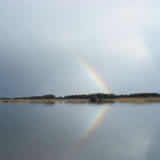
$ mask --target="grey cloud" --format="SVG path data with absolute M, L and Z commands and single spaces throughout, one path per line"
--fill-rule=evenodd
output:
M 147 2 L 144 8 L 143 1 L 135 2 L 131 5 L 125 0 L 120 3 L 116 1 L 109 2 L 103 1 L 81 1 L 78 3 L 72 0 L 68 1 L 22 1 L 17 0 L 15 3 L 7 1 L 1 1 L 1 14 L 0 39 L 1 83 L 1 95 L 20 95 L 37 94 L 47 92 L 54 92 L 59 95 L 67 94 L 73 92 L 79 92 L 104 91 L 96 86 L 97 81 L 93 82 L 80 63 L 77 59 L 77 55 L 83 56 L 87 56 L 87 61 L 101 76 L 107 86 L 111 88 L 113 92 L 150 92 L 159 92 L 158 85 L 160 77 L 158 76 L 159 60 L 158 52 L 159 48 L 157 43 L 158 35 L 151 31 L 156 30 L 159 31 L 158 26 L 160 25 L 157 20 L 159 13 L 154 3 L 160 4 L 155 1 L 151 4 Z

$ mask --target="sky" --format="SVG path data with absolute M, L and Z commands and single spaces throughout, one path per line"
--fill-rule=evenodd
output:
M 156 0 L 136 0 L 132 1 L 126 0 L 79 0 L 81 1 L 69 0 L 17 0 L 13 1 L 9 0 L 1 0 L 0 5 L 0 72 L 1 76 L 0 81 L 0 96 L 23 96 L 47 94 L 50 93 L 58 95 L 98 92 L 104 92 L 104 87 L 93 77 L 93 73 L 89 72 L 83 64 L 81 58 L 85 60 L 85 62 L 92 70 L 96 75 L 111 92 L 118 93 L 147 92 L 160 92 L 159 85 L 160 78 L 159 73 L 160 64 L 159 63 L 160 58 L 159 54 L 160 26 L 159 18 L 160 14 L 159 8 L 160 2 Z

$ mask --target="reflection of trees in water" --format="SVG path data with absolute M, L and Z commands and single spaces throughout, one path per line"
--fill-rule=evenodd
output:
M 55 102 L 28 102 L 31 104 L 41 104 L 42 105 L 43 103 L 43 106 L 48 107 L 53 107 L 55 104 Z
M 46 102 L 48 103 L 43 103 L 45 107 L 53 107 L 55 104 L 55 102 Z

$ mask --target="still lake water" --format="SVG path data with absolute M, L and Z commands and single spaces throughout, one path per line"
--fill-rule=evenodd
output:
M 17 104 L 7 103 L 5 104 L 0 104 L 0 159 L 5 160 L 117 160 L 151 160 L 160 159 L 160 104 L 113 104 L 109 105 L 97 104 L 66 104 L 62 103 L 50 104 Z

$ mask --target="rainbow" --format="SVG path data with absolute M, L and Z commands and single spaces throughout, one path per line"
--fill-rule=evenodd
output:
M 111 108 L 109 105 L 104 105 L 98 112 L 95 117 L 94 120 L 92 120 L 90 124 L 89 125 L 89 126 L 80 137 L 80 141 L 77 145 L 73 145 L 73 146 L 70 151 L 70 154 L 73 153 L 73 150 L 76 150 L 80 143 L 81 142 L 90 136 L 96 129 L 101 123 L 103 120 L 106 114 Z M 104 81 L 98 74 L 95 69 L 88 64 L 86 60 L 82 57 L 79 56 L 77 57 L 80 63 L 80 65 L 82 65 L 85 71 L 87 71 L 90 76 L 91 74 L 91 77 L 95 80 L 96 84 L 97 84 L 103 89 L 105 93 L 111 93 L 111 91 L 108 86 L 107 88 L 105 81 L 104 83 Z M 64 158 L 65 160 L 68 155 L 68 151 L 66 156 L 66 154 L 63 156 L 66 157 Z M 72 158 L 67 158 L 70 159 Z
M 84 139 L 88 137 L 91 133 L 93 133 L 96 128 L 100 125 L 103 120 L 106 113 L 110 110 L 110 106 L 108 105 L 104 105 L 102 109 L 97 113 L 96 118 L 92 121 L 90 126 L 87 131 L 83 134 L 82 139 Z
M 84 57 L 80 57 L 79 55 L 78 59 L 81 65 L 83 66 L 84 70 L 86 70 L 100 87 L 104 90 L 105 93 L 111 93 L 111 89 L 107 86 L 106 87 L 106 83 L 104 81 L 99 75 L 94 68 L 90 66 L 87 62 Z M 106 113 L 110 110 L 110 106 L 108 105 L 104 105 L 100 111 L 96 114 L 96 116 L 89 126 L 89 127 L 82 136 L 81 138 L 84 139 L 88 137 L 101 123 L 103 120 Z
M 91 68 L 91 64 L 90 66 L 88 62 L 87 64 L 87 60 L 83 57 L 78 56 L 78 59 L 80 63 L 85 70 L 85 71 L 89 72 L 88 73 L 92 78 L 93 79 L 94 79 L 97 84 L 104 90 L 104 93 L 111 93 L 111 90 L 108 86 L 107 87 L 105 82 L 101 77 L 96 71 L 92 66 Z

